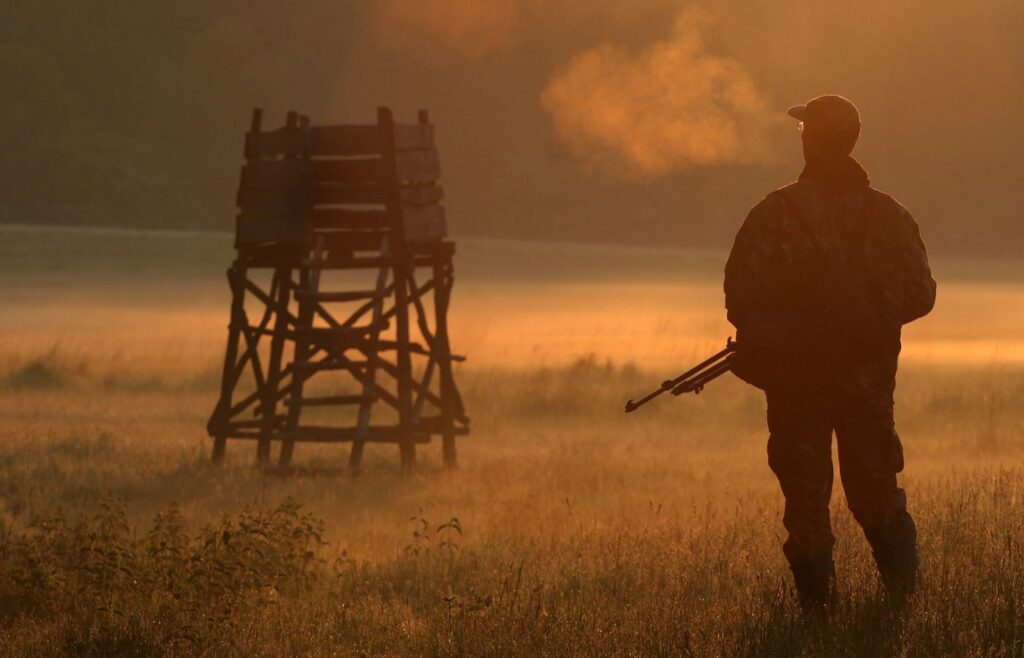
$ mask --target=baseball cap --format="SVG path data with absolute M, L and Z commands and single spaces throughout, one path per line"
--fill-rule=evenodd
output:
M 831 95 L 822 95 L 812 99 L 805 104 L 791 107 L 787 110 L 787 114 L 806 124 L 815 126 L 834 133 L 859 133 L 860 127 L 860 118 L 859 111 L 853 103 L 843 96 Z

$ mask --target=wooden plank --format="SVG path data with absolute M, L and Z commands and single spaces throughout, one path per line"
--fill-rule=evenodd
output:
M 266 158 L 282 156 L 307 156 L 312 157 L 351 156 L 377 154 L 382 152 L 378 126 L 372 125 L 330 125 L 322 126 L 284 128 L 264 132 L 252 131 L 247 134 L 245 154 L 249 158 Z M 393 124 L 395 148 L 399 150 L 421 150 L 435 147 L 434 126 L 427 124 Z
M 236 219 L 239 223 L 266 224 L 282 223 L 286 225 L 300 225 L 304 231 L 317 230 L 345 230 L 360 231 L 380 235 L 391 230 L 387 211 L 354 211 L 335 208 L 320 208 L 311 210 L 300 208 L 290 209 L 286 207 L 267 207 L 259 210 L 248 210 L 241 213 Z
M 245 212 L 259 212 L 272 213 L 282 209 L 292 211 L 311 211 L 314 206 L 353 204 L 382 204 L 388 199 L 388 192 L 384 187 L 373 185 L 338 185 L 336 186 L 316 186 L 312 188 L 240 188 L 237 197 L 238 206 Z
M 414 187 L 406 187 L 401 190 L 400 196 L 403 205 L 408 206 L 417 206 L 432 205 L 440 203 L 444 197 L 444 191 L 442 187 L 437 185 L 425 185 Z
M 391 216 L 386 210 L 352 210 L 337 208 L 318 208 L 313 210 L 312 217 L 314 226 L 319 229 L 378 229 L 385 230 L 390 228 Z
M 246 214 L 239 215 L 236 219 L 236 245 L 248 245 L 271 242 L 276 243 L 306 244 L 310 241 L 312 234 L 312 227 L 310 218 L 299 213 L 289 216 L 283 214 L 269 216 Z
M 403 184 L 417 184 L 437 181 L 441 176 L 440 162 L 436 149 L 430 149 L 395 152 L 395 170 L 399 182 Z
M 324 360 L 302 363 L 298 363 L 294 364 L 294 369 L 299 372 L 343 371 L 358 370 L 362 370 L 367 369 L 369 365 L 367 361 L 350 361 L 340 362 L 329 358 Z
M 288 243 L 268 243 L 256 245 L 235 245 L 239 248 L 238 257 L 236 263 L 247 267 L 256 268 L 276 267 L 281 264 L 291 264 L 296 268 L 301 260 L 308 257 L 308 246 Z
M 334 232 L 322 232 L 317 234 L 324 237 L 329 251 L 333 253 L 359 251 L 379 251 L 384 235 L 382 231 L 336 231 Z
M 386 330 L 387 326 L 386 322 L 376 326 L 370 325 L 356 327 L 332 328 L 315 328 L 299 329 L 294 332 L 296 336 L 299 336 L 319 345 L 338 346 L 346 347 L 357 342 L 361 344 L 366 334 L 376 331 Z
M 434 127 L 430 124 L 406 124 L 396 123 L 394 126 L 394 146 L 398 150 L 430 149 L 435 146 L 434 135 Z
M 378 294 L 376 290 L 356 291 L 330 292 L 302 290 L 298 290 L 294 293 L 297 300 L 312 300 L 322 302 L 345 302 L 372 299 L 376 298 Z
M 287 250 L 298 248 L 293 244 L 268 244 L 255 247 L 249 246 L 253 251 L 244 258 L 244 264 L 251 269 L 266 268 L 273 268 L 283 263 L 290 264 L 294 267 L 311 267 L 327 270 L 374 269 L 390 264 L 392 258 L 375 256 L 354 256 L 348 253 L 332 254 L 327 258 L 315 259 L 306 258 L 302 253 L 292 253 Z M 416 255 L 411 262 L 417 267 L 428 267 L 432 264 L 428 255 Z M 269 247 L 264 253 L 263 247 Z
M 382 159 L 378 157 L 367 158 L 322 160 L 254 160 L 243 165 L 241 172 L 241 186 L 255 189 L 287 187 L 311 188 L 320 185 L 357 185 L 387 182 Z
M 348 156 L 382 154 L 382 146 L 380 141 L 378 127 L 374 125 L 329 125 L 310 127 L 312 146 L 311 155 L 315 157 L 330 156 Z
M 348 269 L 375 269 L 390 264 L 393 259 L 391 257 L 369 256 L 353 256 L 345 255 L 339 256 L 333 255 L 329 258 L 303 260 L 302 266 L 323 269 L 341 270 Z
M 436 204 L 429 206 L 403 206 L 402 212 L 405 238 L 409 243 L 421 243 L 440 241 L 447 235 L 445 208 Z
M 249 420 L 234 420 L 230 422 L 228 426 L 230 430 L 249 429 L 257 429 L 261 428 L 264 422 L 262 419 L 253 419 Z M 269 419 L 273 428 L 280 428 L 286 420 L 285 416 L 281 415 L 276 415 Z
M 308 397 L 301 398 L 297 406 L 334 406 L 341 405 L 362 404 L 366 399 L 364 395 L 342 395 L 340 396 Z M 296 406 L 295 401 L 290 398 L 285 400 L 285 404 L 290 407 Z
M 277 156 L 308 157 L 375 155 L 381 154 L 381 142 L 377 125 L 335 125 L 303 128 L 297 126 L 264 132 L 250 132 L 246 135 L 245 154 L 248 159 L 279 157 Z

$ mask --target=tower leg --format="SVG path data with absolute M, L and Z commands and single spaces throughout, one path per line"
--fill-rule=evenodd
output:
M 288 405 L 285 435 L 282 440 L 279 457 L 279 465 L 285 467 L 290 464 L 294 450 L 295 440 L 292 434 L 299 422 L 301 414 L 301 409 L 306 373 L 300 366 L 308 361 L 309 347 L 308 340 L 299 337 L 301 330 L 310 328 L 312 324 L 314 302 L 307 300 L 299 301 L 299 309 L 296 330 L 297 337 L 295 343 L 294 364 L 288 399 Z M 308 290 L 312 287 L 310 283 L 310 277 L 307 269 L 301 269 L 299 287 L 303 290 Z
M 287 268 L 278 268 L 273 276 L 277 279 L 276 317 L 266 377 L 261 397 L 261 407 L 262 417 L 261 430 L 257 445 L 257 461 L 262 464 L 268 463 L 270 456 L 271 441 L 275 430 L 278 392 L 280 382 L 281 364 L 288 323 L 287 311 L 291 290 L 291 270 Z
M 233 267 L 226 272 L 232 295 L 228 337 L 221 382 L 221 391 L 217 406 L 209 423 L 209 428 L 213 433 L 214 439 L 211 459 L 215 463 L 221 462 L 225 455 L 227 437 L 223 430 L 217 431 L 227 420 L 227 416 L 231 407 L 233 394 L 236 383 L 236 363 L 242 326 L 245 322 L 244 307 L 244 297 L 245 293 L 244 282 L 246 274 L 244 268 Z
M 402 249 L 395 260 L 394 280 L 395 284 L 397 361 L 397 382 L 399 421 L 401 436 L 399 446 L 402 472 L 408 474 L 415 468 L 416 452 L 413 436 L 412 372 L 409 325 L 408 268 L 408 254 Z
M 365 355 L 367 363 L 366 378 L 363 388 L 363 398 L 358 412 L 356 437 L 352 444 L 348 465 L 351 475 L 359 474 L 365 445 L 364 439 L 370 423 L 375 393 L 374 388 L 379 356 L 379 329 L 375 329 L 369 336 L 369 345 Z M 371 317 L 371 325 L 378 328 L 381 323 L 389 269 L 386 265 L 378 270 L 375 288 L 375 297 Z M 385 236 L 382 240 L 381 256 L 386 257 L 391 255 L 389 239 Z
M 454 468 L 457 464 L 454 425 L 454 389 L 447 321 L 447 315 L 453 278 L 451 274 L 450 257 L 439 250 L 434 254 L 433 273 L 435 285 L 435 326 L 434 349 L 439 369 L 442 428 L 442 455 L 445 468 Z
M 292 377 L 285 437 L 283 438 L 279 457 L 279 465 L 286 468 L 290 463 L 294 452 L 295 438 L 293 433 L 300 420 L 304 388 L 307 372 L 301 367 L 308 363 L 310 351 L 309 341 L 302 337 L 302 330 L 312 328 L 316 302 L 308 297 L 300 301 L 296 326 L 296 336 Z M 299 275 L 299 289 L 313 294 L 320 291 L 320 269 L 312 270 L 308 267 L 301 267 Z M 323 257 L 324 241 L 322 237 L 317 237 L 313 253 L 313 260 L 318 261 Z
M 226 450 L 226 435 L 220 434 L 214 437 L 213 447 L 211 457 L 211 461 L 218 464 L 222 462 L 225 456 Z

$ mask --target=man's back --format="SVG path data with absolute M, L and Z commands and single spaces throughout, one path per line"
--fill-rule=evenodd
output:
M 893 397 L 902 325 L 926 314 L 935 302 L 935 287 L 916 223 L 903 206 L 870 186 L 867 174 L 850 155 L 860 133 L 860 114 L 850 101 L 838 96 L 822 96 L 787 112 L 800 122 L 806 166 L 797 182 L 772 192 L 752 210 L 739 231 L 724 274 L 728 318 L 737 328 L 737 350 L 732 363 L 732 372 L 766 391 L 769 430 L 768 463 L 778 478 L 786 501 L 783 522 L 789 534 L 783 547 L 802 603 L 808 610 L 826 610 L 835 593 L 829 506 L 833 481 L 832 436 L 836 436 L 840 469 L 848 506 L 867 537 L 884 583 L 897 599 L 913 589 L 918 566 L 916 529 L 897 479 L 904 466 L 902 445 L 895 431 Z
M 738 234 L 725 271 L 726 304 L 730 321 L 737 327 L 741 344 L 746 340 L 748 347 L 772 350 L 781 357 L 814 361 L 808 368 L 841 370 L 881 360 L 894 363 L 900 348 L 900 326 L 926 314 L 934 304 L 935 288 L 918 228 L 909 212 L 891 197 L 870 187 L 866 172 L 850 157 L 831 168 L 807 167 L 798 181 L 771 193 L 751 211 Z

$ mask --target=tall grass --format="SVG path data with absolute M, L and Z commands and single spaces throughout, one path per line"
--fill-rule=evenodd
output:
M 145 529 L 130 529 L 120 506 L 108 499 L 97 513 L 70 522 L 61 516 L 37 519 L 28 529 L 8 529 L 0 543 L 0 615 L 3 621 L 0 645 L 7 655 L 671 655 L 909 655 L 1020 655 L 1024 630 L 1018 599 L 1024 590 L 1024 524 L 1021 513 L 1024 471 L 1016 469 L 959 479 L 954 486 L 928 486 L 917 492 L 925 558 L 923 587 L 905 610 L 890 607 L 880 592 L 864 550 L 853 549 L 850 523 L 844 523 L 840 546 L 848 551 L 838 573 L 843 601 L 827 625 L 805 620 L 796 610 L 759 502 L 750 501 L 728 516 L 665 517 L 657 510 L 606 529 L 577 524 L 558 536 L 538 535 L 526 541 L 465 541 L 458 519 L 437 525 L 418 515 L 410 521 L 403 548 L 372 562 L 356 560 L 321 541 L 322 523 L 288 500 L 273 508 L 254 507 L 190 531 L 174 506 L 159 513 Z
M 396 454 L 378 448 L 359 480 L 338 474 L 345 454 L 335 447 L 299 450 L 301 475 L 283 479 L 251 467 L 251 446 L 230 445 L 228 465 L 210 466 L 202 424 L 217 383 L 196 363 L 192 375 L 132 373 L 81 366 L 81 361 L 50 351 L 9 362 L 0 407 L 11 435 L 0 447 L 0 502 L 3 506 L 0 570 L 0 652 L 9 655 L 910 655 L 1022 655 L 1024 636 L 1018 598 L 1024 593 L 1022 427 L 1018 410 L 1024 398 L 1024 375 L 1015 371 L 909 370 L 900 381 L 900 422 L 910 464 L 904 478 L 921 531 L 925 585 L 906 610 L 892 610 L 881 593 L 865 543 L 838 495 L 834 505 L 841 604 L 828 626 L 807 623 L 795 608 L 781 551 L 780 496 L 764 462 L 763 402 L 757 392 L 725 378 L 696 398 L 662 401 L 626 418 L 622 402 L 660 380 L 659 375 L 589 357 L 565 366 L 530 370 L 467 370 L 460 374 L 476 432 L 460 444 L 463 468 L 444 474 L 432 445 L 421 451 L 421 471 L 410 480 L 398 477 Z
M 916 598 L 902 611 L 891 610 L 881 592 L 866 544 L 837 491 L 833 503 L 840 604 L 828 625 L 805 622 L 795 608 L 782 552 L 781 494 L 765 460 L 764 397 L 728 376 L 714 383 L 699 397 L 665 398 L 626 417 L 622 405 L 711 348 L 724 336 L 718 267 L 685 252 L 666 260 L 654 282 L 650 255 L 618 255 L 521 246 L 506 253 L 480 242 L 460 244 L 459 287 L 451 324 L 470 359 L 458 372 L 474 433 L 459 442 L 460 470 L 443 472 L 437 445 L 420 447 L 417 474 L 401 478 L 394 446 L 369 446 L 361 476 L 345 475 L 346 452 L 339 446 L 298 446 L 296 471 L 290 478 L 256 469 L 252 444 L 230 443 L 225 465 L 211 466 L 205 424 L 216 396 L 228 296 L 222 272 L 230 257 L 230 239 L 11 232 L 0 245 L 0 294 L 8 311 L 0 326 L 0 655 L 271 656 L 369 655 L 1024 656 L 1021 610 L 1024 478 L 1024 376 L 1017 353 L 964 367 L 925 365 L 928 356 L 987 354 L 993 344 L 1019 345 L 1019 285 L 984 286 L 1006 274 L 984 267 L 971 285 L 945 282 L 937 314 L 907 331 L 908 356 L 897 390 L 898 427 L 906 449 L 907 469 L 901 478 L 920 529 L 924 581 Z M 618 354 L 616 362 L 572 354 Z M 643 367 L 622 365 L 623 354 Z

